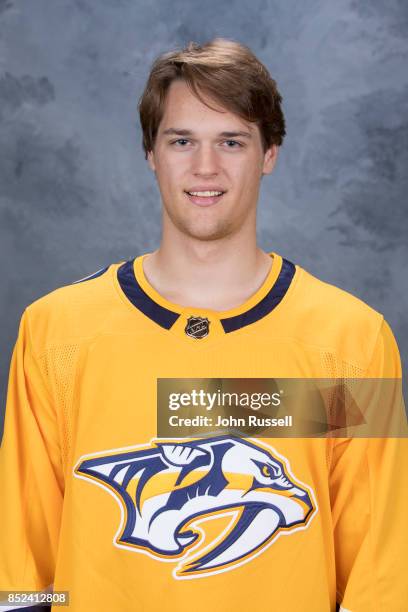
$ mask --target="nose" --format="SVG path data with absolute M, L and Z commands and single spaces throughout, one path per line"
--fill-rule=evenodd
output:
M 193 163 L 193 174 L 197 176 L 206 176 L 210 177 L 218 174 L 218 167 L 217 154 L 213 149 L 210 144 L 206 145 L 202 145 L 198 147 L 194 154 Z

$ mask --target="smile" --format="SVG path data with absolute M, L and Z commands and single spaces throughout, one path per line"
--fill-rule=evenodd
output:
M 225 192 L 221 191 L 198 191 L 188 192 L 186 191 L 185 193 L 191 202 L 197 205 L 202 206 L 208 206 L 217 203 L 221 199 Z

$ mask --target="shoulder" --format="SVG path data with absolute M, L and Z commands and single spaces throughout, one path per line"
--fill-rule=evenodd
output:
M 118 301 L 113 283 L 116 270 L 123 262 L 118 262 L 107 265 L 90 274 L 67 285 L 61 286 L 40 297 L 28 305 L 25 310 L 25 314 L 28 324 L 34 352 L 39 353 L 54 345 L 74 343 L 93 336 L 102 328 L 106 319 L 113 310 Z
M 291 320 L 294 335 L 303 342 L 334 354 L 340 359 L 364 369 L 369 365 L 372 355 L 384 322 L 383 315 L 361 299 L 346 290 L 324 281 L 318 278 L 300 266 L 296 266 L 297 272 L 290 302 L 292 315 Z

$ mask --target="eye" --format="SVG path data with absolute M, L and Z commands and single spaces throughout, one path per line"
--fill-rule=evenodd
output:
M 243 145 L 237 141 L 233 140 L 227 140 L 226 143 L 232 143 L 238 146 L 229 146 L 226 148 L 241 148 Z
M 274 479 L 279 477 L 282 475 L 282 471 L 280 467 L 277 465 L 268 465 L 264 464 L 261 468 L 261 472 L 263 476 L 274 478 Z
M 171 142 L 170 144 L 179 144 L 181 145 L 179 146 L 184 146 L 184 144 L 180 144 L 181 143 L 186 143 L 190 142 L 188 140 L 183 138 L 180 138 L 176 140 Z

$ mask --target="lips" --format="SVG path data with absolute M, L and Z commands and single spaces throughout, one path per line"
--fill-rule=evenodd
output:
M 223 196 L 226 192 L 218 186 L 207 187 L 209 186 L 204 187 L 200 186 L 201 187 L 196 187 L 184 192 L 188 198 L 192 203 L 202 207 L 209 206 L 214 204 L 220 201 Z

